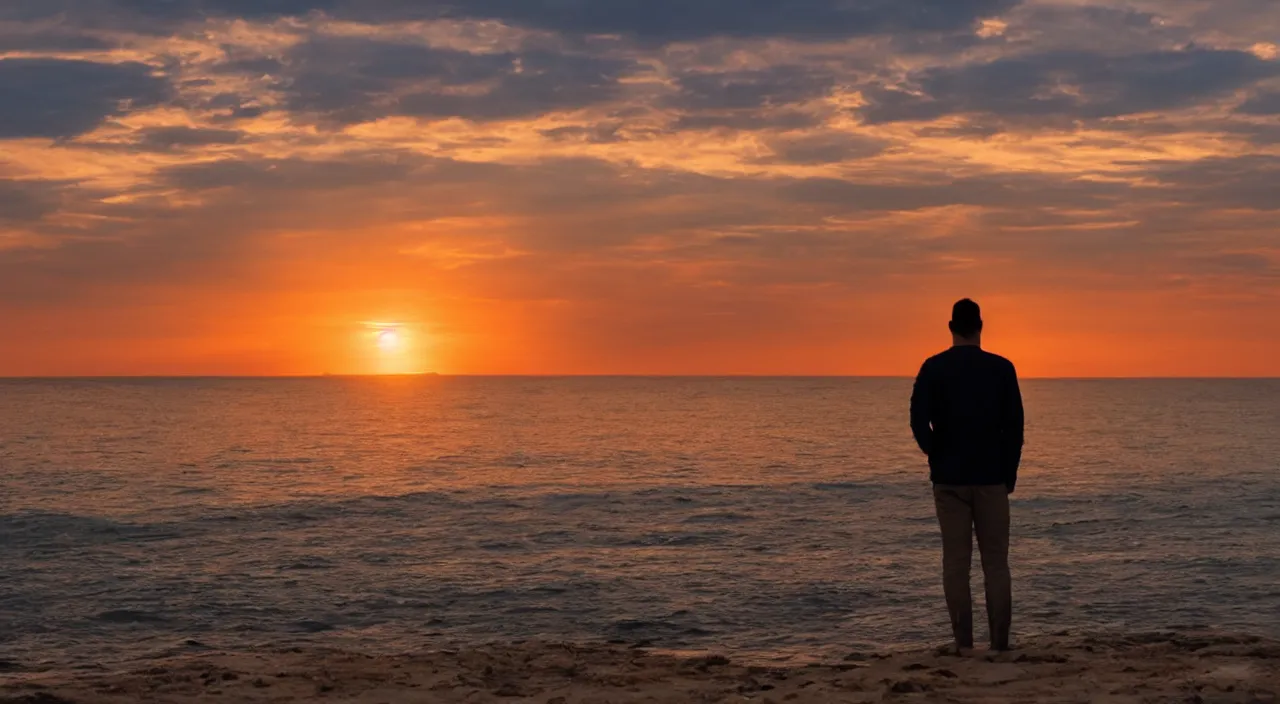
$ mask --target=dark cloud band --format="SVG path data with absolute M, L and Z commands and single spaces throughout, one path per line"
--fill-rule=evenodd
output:
M 1019 0 L 457 0 L 5 0 L 13 5 L 0 12 L 0 19 L 50 18 L 58 15 L 112 17 L 126 14 L 151 22 L 187 22 L 209 17 L 239 17 L 252 20 L 321 13 L 344 19 L 373 22 L 448 18 L 499 21 L 510 25 L 575 34 L 611 34 L 660 43 L 717 37 L 760 37 L 783 36 L 802 39 L 821 39 L 915 32 L 947 32 L 966 29 L 982 18 L 996 15 L 1020 4 Z
M 911 76 L 907 87 L 872 86 L 865 91 L 870 104 L 860 112 L 869 123 L 931 120 L 956 114 L 987 114 L 1005 118 L 1076 119 L 1106 118 L 1186 107 L 1210 98 L 1223 96 L 1259 80 L 1280 74 L 1280 62 L 1264 60 L 1251 53 L 1231 50 L 1193 49 L 1118 55 L 1068 51 L 1008 57 L 986 63 L 925 69 Z
M 124 114 L 133 109 L 155 105 L 167 99 L 171 93 L 170 83 L 155 75 L 152 67 L 139 63 L 106 64 L 80 60 L 28 59 L 0 59 L 0 138 L 31 137 L 62 138 L 71 137 L 91 131 L 108 118 Z

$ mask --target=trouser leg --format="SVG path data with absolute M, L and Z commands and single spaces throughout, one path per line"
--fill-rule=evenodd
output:
M 1012 612 L 1011 576 L 1008 559 L 1010 538 L 1010 515 L 1008 493 L 1004 485 L 976 487 L 973 514 L 983 571 L 991 648 L 1004 651 L 1009 648 Z
M 943 582 L 946 601 L 957 646 L 970 649 L 973 645 L 972 600 L 970 584 L 973 526 L 973 515 L 971 503 L 971 488 L 965 487 L 934 486 L 935 507 L 942 535 L 943 549 Z

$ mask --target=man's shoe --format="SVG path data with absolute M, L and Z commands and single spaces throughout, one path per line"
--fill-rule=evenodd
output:
M 935 651 L 936 655 L 943 656 L 970 657 L 975 651 L 972 645 L 951 644 L 938 647 Z

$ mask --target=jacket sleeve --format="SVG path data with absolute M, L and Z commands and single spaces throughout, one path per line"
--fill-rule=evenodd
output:
M 1023 403 L 1016 371 L 1011 364 L 1006 401 L 1006 426 L 1003 433 L 1006 445 L 1005 453 L 1006 459 L 1005 484 L 1011 494 L 1015 489 L 1024 442 L 1024 430 L 1025 420 Z
M 933 432 L 930 415 L 933 406 L 932 391 L 928 362 L 921 367 L 914 384 L 910 405 L 910 424 L 915 439 L 922 452 L 927 456 L 931 453 L 933 441 Z

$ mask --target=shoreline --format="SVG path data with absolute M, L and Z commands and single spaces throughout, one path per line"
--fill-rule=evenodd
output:
M 545 702 L 549 704 L 658 701 L 794 703 L 906 701 L 945 702 L 1186 702 L 1190 704 L 1277 704 L 1280 700 L 1280 641 L 1232 634 L 1161 632 L 1114 636 L 1057 636 L 1032 638 L 1012 652 L 959 657 L 928 648 L 879 653 L 850 653 L 838 661 L 800 665 L 762 665 L 736 660 L 732 654 L 679 655 L 633 646 L 529 641 L 378 657 L 337 650 L 292 648 L 286 651 L 236 652 L 211 651 L 154 660 L 120 671 L 89 669 L 24 671 L 14 662 L 0 664 L 0 704 L 123 704 L 127 702 L 302 702 L 317 701 L 401 704 L 412 702 Z

